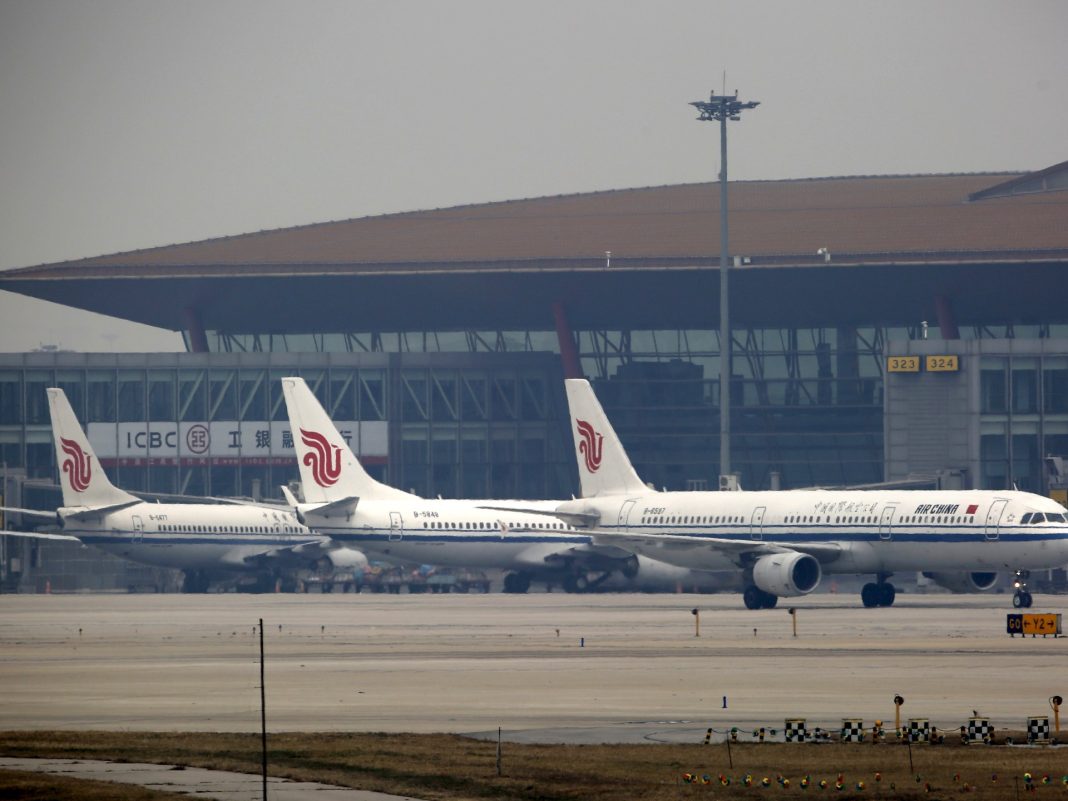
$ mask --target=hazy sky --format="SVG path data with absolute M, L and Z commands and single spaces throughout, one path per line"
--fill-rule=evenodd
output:
M 719 167 L 716 125 L 697 122 L 689 103 L 725 86 L 762 105 L 731 126 L 730 178 L 741 179 L 1038 169 L 1068 159 L 1068 4 L 1062 0 L 917 0 L 561 1 L 451 0 L 447 2 L 216 0 L 0 0 L 0 268 L 10 268 L 315 222 L 467 203 L 607 189 L 713 180 Z M 0 292 L 0 351 L 22 351 L 48 343 L 75 350 L 172 350 L 180 347 L 178 336 Z

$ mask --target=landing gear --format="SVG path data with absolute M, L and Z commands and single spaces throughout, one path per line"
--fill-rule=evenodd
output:
M 529 575 L 522 573 L 508 573 L 504 579 L 504 592 L 509 593 L 522 594 L 528 591 L 531 583 Z
M 563 579 L 562 586 L 566 593 L 587 593 L 596 591 L 600 586 L 612 576 L 612 570 L 607 570 L 600 573 L 580 571 L 566 575 Z
M 589 587 L 589 581 L 586 574 L 569 574 L 563 579 L 562 586 L 566 593 L 581 593 L 587 591 Z
M 184 572 L 181 593 L 207 593 L 210 583 L 207 574 L 202 571 L 190 570 Z
M 1027 589 L 1027 581 L 1029 574 L 1029 570 L 1017 570 L 1015 574 L 1014 586 L 1016 590 L 1013 597 L 1013 604 L 1014 608 L 1031 608 L 1033 601 L 1031 594 Z
M 743 593 L 743 599 L 745 604 L 748 609 L 773 609 L 777 604 L 778 596 L 764 591 L 753 585 L 746 587 Z
M 869 608 L 880 607 L 887 607 L 892 606 L 896 597 L 896 588 L 891 584 L 882 579 L 875 583 L 866 583 L 862 589 L 861 596 L 864 606 Z

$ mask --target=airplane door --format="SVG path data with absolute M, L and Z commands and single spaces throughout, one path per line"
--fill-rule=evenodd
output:
M 890 541 L 892 538 L 892 522 L 896 509 L 896 505 L 888 505 L 883 509 L 880 520 L 879 527 L 879 539 L 885 541 Z
M 403 521 L 400 512 L 390 512 L 390 529 L 388 537 L 389 541 L 400 541 L 403 536 Z
M 766 507 L 757 507 L 752 514 L 751 523 L 751 538 L 755 540 L 762 540 L 762 526 Z
M 985 537 L 986 541 L 997 541 L 999 537 L 999 523 L 1009 499 L 998 499 L 993 502 L 987 513 L 985 524 Z
M 132 515 L 133 541 L 136 543 L 141 543 L 143 536 L 143 531 L 144 527 L 142 518 L 138 515 Z
M 636 503 L 636 500 L 627 500 L 622 504 L 618 517 L 617 524 L 619 531 L 627 531 L 629 515 Z

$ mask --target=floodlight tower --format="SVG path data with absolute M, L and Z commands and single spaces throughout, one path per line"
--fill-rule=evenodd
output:
M 720 487 L 730 486 L 731 464 L 730 431 L 730 385 L 732 373 L 731 364 L 731 342 L 729 314 L 728 275 L 729 250 L 728 245 L 728 185 L 727 162 L 727 120 L 739 121 L 741 112 L 759 106 L 759 101 L 740 101 L 736 90 L 733 96 L 711 93 L 708 101 L 696 101 L 689 104 L 699 109 L 698 121 L 718 121 L 720 125 L 721 170 L 719 175 L 720 187 L 720 351 L 720 384 L 719 389 L 720 411 Z

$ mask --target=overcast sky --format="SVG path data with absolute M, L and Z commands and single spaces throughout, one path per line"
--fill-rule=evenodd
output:
M 688 104 L 724 87 L 762 105 L 730 128 L 731 180 L 1039 169 L 1068 159 L 1068 1 L 928 0 L 693 1 L 597 0 L 301 1 L 0 0 L 0 268 L 18 267 L 308 223 L 476 202 L 714 179 L 719 166 L 717 126 L 698 122 Z M 181 348 L 178 336 L 0 292 L 0 351 L 22 351 L 48 344 L 75 350 L 171 350 Z

